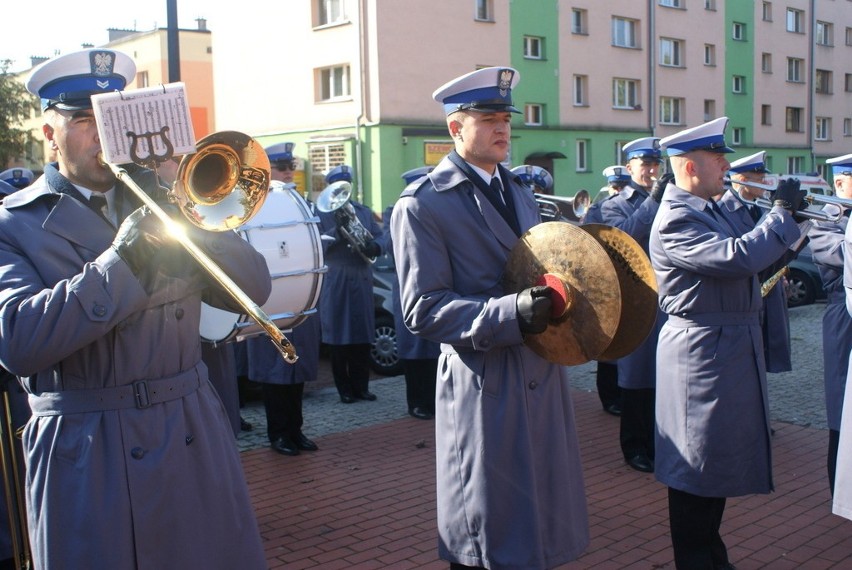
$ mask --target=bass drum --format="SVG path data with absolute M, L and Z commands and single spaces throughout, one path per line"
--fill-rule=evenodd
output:
M 316 312 L 324 273 L 328 270 L 324 263 L 319 228 L 319 219 L 311 205 L 290 185 L 272 181 L 269 193 L 260 211 L 240 229 L 241 236 L 266 258 L 272 281 L 272 291 L 268 300 L 261 308 L 282 331 L 292 329 Z M 266 333 L 264 329 L 248 316 L 230 312 L 202 303 L 200 334 L 202 341 L 217 343 L 241 340 Z

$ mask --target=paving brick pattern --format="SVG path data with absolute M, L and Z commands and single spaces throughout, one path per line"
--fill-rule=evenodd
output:
M 270 568 L 395 568 L 445 569 L 448 565 L 436 556 L 434 423 L 407 417 L 402 378 L 373 379 L 370 389 L 379 396 L 378 401 L 341 405 L 324 366 L 318 383 L 305 394 L 305 431 L 319 443 L 320 451 L 293 457 L 278 456 L 266 447 L 262 407 L 251 401 L 242 414 L 255 424 L 255 430 L 239 436 L 243 462 L 265 544 Z M 794 339 L 794 373 L 770 375 L 770 397 L 772 408 L 775 493 L 729 499 L 722 529 L 732 562 L 740 569 L 852 569 L 852 522 L 832 515 L 825 471 L 825 449 L 827 442 L 822 391 L 821 314 L 822 304 L 791 310 L 791 329 Z M 571 371 L 588 500 L 592 543 L 584 555 L 565 569 L 645 569 L 674 568 L 668 530 L 666 489 L 651 476 L 625 467 L 618 446 L 618 419 L 603 412 L 594 391 L 593 363 Z

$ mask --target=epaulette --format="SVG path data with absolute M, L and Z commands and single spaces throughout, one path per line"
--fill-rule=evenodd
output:
M 400 197 L 404 197 L 415 196 L 417 192 L 429 182 L 428 176 L 424 176 L 412 182 L 407 185 L 400 195 Z

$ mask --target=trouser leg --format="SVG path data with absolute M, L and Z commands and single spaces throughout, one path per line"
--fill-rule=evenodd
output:
M 425 412 L 434 413 L 435 403 L 435 393 L 437 369 L 437 359 L 412 359 L 404 361 L 404 371 L 406 383 L 406 394 L 409 411 L 416 406 Z
M 620 443 L 625 459 L 629 459 L 636 455 L 644 454 L 650 459 L 654 460 L 655 404 L 655 389 L 630 389 L 622 388 L 622 409 L 620 431 Z
M 266 417 L 268 439 L 271 443 L 280 437 L 288 436 L 286 423 L 287 411 L 287 407 L 286 386 L 277 384 L 262 383 L 262 394 Z
M 829 430 L 829 440 L 827 462 L 827 467 L 830 491 L 833 498 L 834 491 L 836 472 L 837 457 L 838 453 L 840 432 L 836 430 Z
M 604 408 L 613 404 L 620 405 L 620 389 L 617 382 L 618 377 L 617 364 L 610 362 L 598 362 L 596 373 L 596 385 L 600 402 Z
M 370 360 L 369 353 L 371 344 L 354 344 L 348 345 L 349 351 L 349 370 L 353 392 L 357 395 L 368 393 L 370 372 Z
M 304 387 L 304 383 L 283 385 L 285 394 L 286 422 L 286 432 L 295 442 L 302 433 L 303 420 L 302 406 Z
M 726 498 L 704 497 L 669 488 L 668 493 L 670 528 L 676 568 L 680 570 L 710 570 L 728 563 L 727 551 L 719 532 L 726 502 Z

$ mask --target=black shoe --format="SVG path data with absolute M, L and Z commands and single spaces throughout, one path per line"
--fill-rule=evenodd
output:
M 603 409 L 605 412 L 615 416 L 621 416 L 622 412 L 620 405 L 617 403 L 604 404 Z
M 652 473 L 654 470 L 654 466 L 653 461 L 644 454 L 637 454 L 627 460 L 627 464 L 634 469 L 641 472 Z
M 425 420 L 429 420 L 434 419 L 434 414 L 423 409 L 419 407 L 409 408 L 409 415 L 415 418 Z
M 299 455 L 299 450 L 296 444 L 290 438 L 280 437 L 271 443 L 271 448 L 275 451 L 281 454 L 291 456 Z
M 353 396 L 345 395 L 341 395 L 340 398 L 341 402 L 345 404 L 350 404 L 355 402 L 355 398 Z
M 311 440 L 306 437 L 303 433 L 299 433 L 298 437 L 295 440 L 296 447 L 300 450 L 309 451 L 315 451 L 319 449 L 317 445 Z
M 377 398 L 377 396 L 369 391 L 364 391 L 366 392 L 354 394 L 356 395 L 353 396 L 357 399 L 371 401 L 375 401 Z
M 253 428 L 252 424 L 248 422 L 240 416 L 240 430 L 243 431 L 248 432 L 253 430 Z

